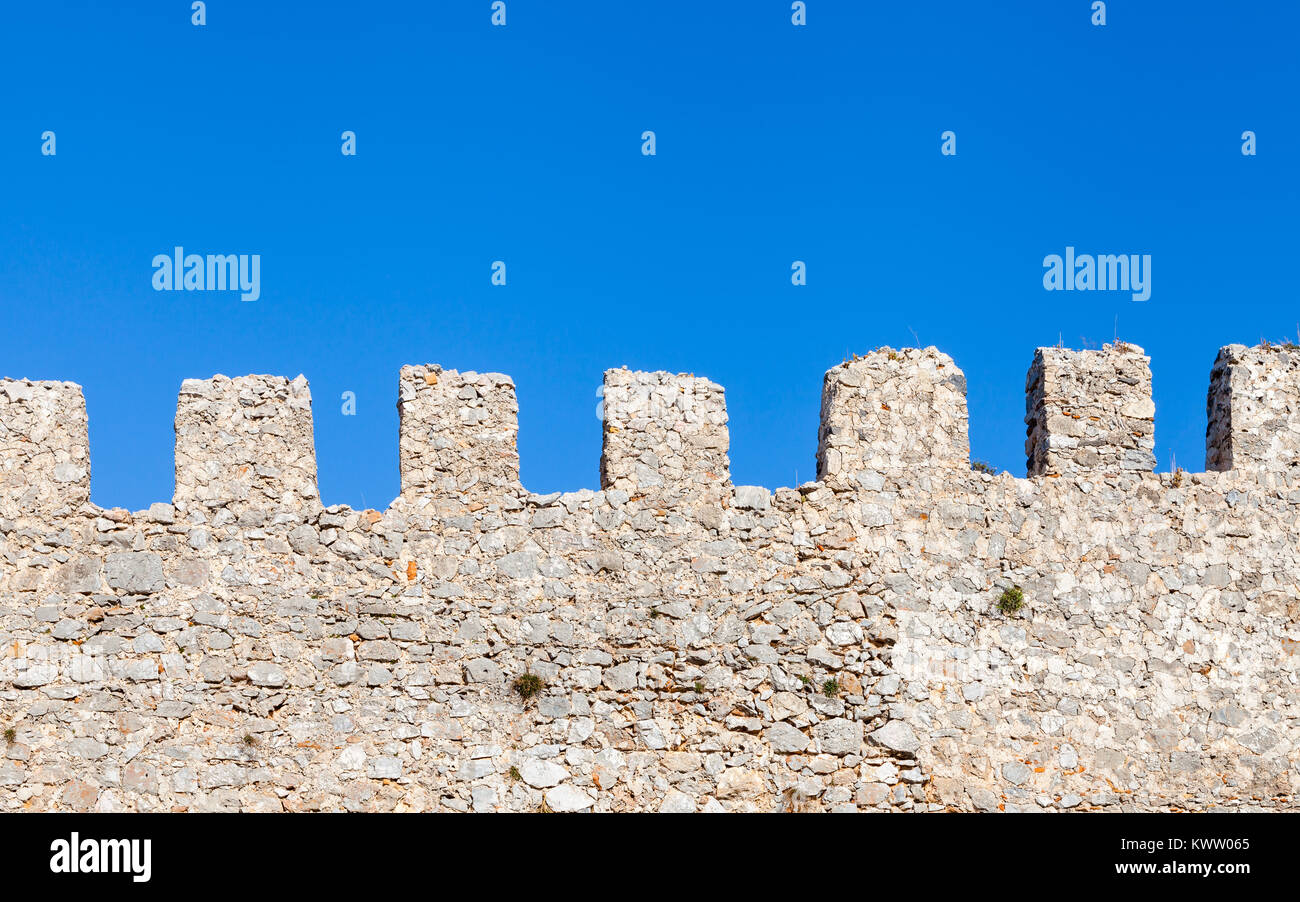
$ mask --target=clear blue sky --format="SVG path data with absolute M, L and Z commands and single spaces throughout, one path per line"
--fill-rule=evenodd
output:
M 404 362 L 510 373 L 519 389 L 523 483 L 535 492 L 598 487 L 597 388 L 606 367 L 696 372 L 727 387 L 734 482 L 782 486 L 813 478 L 822 373 L 847 356 L 881 346 L 938 345 L 968 374 L 972 455 L 1024 475 L 1024 377 L 1036 345 L 1096 346 L 1118 334 L 1153 355 L 1158 467 L 1202 468 L 1208 372 L 1219 345 L 1297 335 L 1297 183 L 1300 178 L 1300 6 L 1294 3 L 1110 2 L 1106 27 L 1091 26 L 1088 0 L 901 2 L 809 0 L 808 26 L 792 27 L 788 0 L 508 0 L 508 26 L 492 28 L 488 0 L 347 3 L 210 0 L 206 27 L 192 27 L 188 0 L 8 3 L 0 14 L 0 162 L 4 175 L 0 225 L 0 375 L 82 382 L 89 405 L 95 502 L 137 509 L 172 496 L 175 397 L 183 377 L 304 372 L 312 386 L 323 501 L 382 508 L 398 493 L 396 376 Z M 235 293 L 153 292 L 151 259 L 179 244 L 191 252 L 261 254 L 261 300 L 243 304 Z M 1044 291 L 1042 258 L 1069 245 L 1082 252 L 1152 254 L 1153 295 L 1143 304 L 1122 293 Z M 490 285 L 491 261 L 507 261 L 508 286 Z M 808 285 L 790 285 L 791 261 L 807 261 Z M 957 157 L 940 155 L 942 131 L 957 132 Z M 357 132 L 357 156 L 340 154 L 340 132 Z M 40 155 L 42 131 L 56 131 L 57 157 Z M 642 157 L 640 134 L 657 132 L 657 157 Z M 1258 156 L 1242 156 L 1240 134 L 1257 132 Z M 356 392 L 357 416 L 342 416 L 342 392 Z

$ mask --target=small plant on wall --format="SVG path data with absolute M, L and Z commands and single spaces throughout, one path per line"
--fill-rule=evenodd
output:
M 997 602 L 997 609 L 1005 615 L 1011 616 L 1021 611 L 1024 606 L 1024 594 L 1020 586 L 1013 586 L 1004 589 Z
M 544 681 L 537 675 L 526 671 L 512 682 L 512 688 L 526 701 L 541 693 L 545 687 Z

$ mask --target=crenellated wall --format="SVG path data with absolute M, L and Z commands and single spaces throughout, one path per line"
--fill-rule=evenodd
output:
M 679 374 L 635 372 L 620 369 L 606 371 L 602 396 L 604 439 L 600 462 L 601 488 L 619 490 L 672 507 L 680 505 L 684 512 L 702 506 L 719 507 L 730 490 L 729 436 L 723 388 L 707 379 Z
M 0 383 L 0 516 L 13 517 L 61 513 L 78 508 L 89 501 L 90 469 L 86 407 L 80 386 L 66 382 L 39 382 L 5 379 Z
M 1038 348 L 1027 378 L 1027 469 L 1030 476 L 1092 475 L 1116 477 L 1127 474 L 1152 472 L 1155 467 L 1154 444 L 1154 408 L 1149 360 L 1135 344 L 1106 344 L 1101 351 L 1072 351 L 1061 348 Z
M 175 503 L 205 508 L 239 518 L 250 511 L 265 512 L 278 509 L 307 510 L 319 505 L 310 395 L 306 379 L 301 375 L 293 380 L 268 376 L 227 377 L 219 375 L 210 380 L 187 379 L 181 385 L 176 422 L 176 478 Z
M 1213 367 L 1207 409 L 1206 467 L 1210 470 L 1249 470 L 1257 472 L 1293 472 L 1300 464 L 1300 351 L 1295 345 L 1247 348 L 1241 345 L 1230 345 L 1221 349 Z
M 832 368 L 824 379 L 817 482 L 779 489 L 731 485 L 723 388 L 697 376 L 610 370 L 605 376 L 600 490 L 536 495 L 519 485 L 516 393 L 509 377 L 408 365 L 399 376 L 401 494 L 386 511 L 320 505 L 306 380 L 259 376 L 185 381 L 176 414 L 176 497 L 143 511 L 105 510 L 90 503 L 85 400 L 74 384 L 0 381 L 0 810 L 1072 810 L 1293 809 L 1300 784 L 1300 472 L 1300 397 L 1294 349 L 1224 347 L 1210 374 L 1206 473 L 1154 474 L 1150 366 L 1140 348 L 1118 344 L 1096 351 L 1038 350 L 1027 376 L 1028 478 L 971 471 L 963 373 L 936 349 L 883 349 Z M 543 689 L 527 700 L 514 689 L 521 674 L 539 676 Z M 998 606 L 1010 586 L 1024 592 L 1019 611 Z
M 886 348 L 829 370 L 824 379 L 818 453 L 818 479 L 835 488 L 881 489 L 886 479 L 939 477 L 970 469 L 965 376 L 949 357 L 933 348 L 897 350 Z
M 427 498 L 441 505 L 460 506 L 497 501 L 520 492 L 517 440 L 517 405 L 513 380 L 501 374 L 460 373 L 432 365 L 402 367 L 399 386 L 401 492 L 404 498 Z

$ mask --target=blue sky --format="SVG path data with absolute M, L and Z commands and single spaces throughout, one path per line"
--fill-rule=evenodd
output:
M 398 493 L 396 377 L 405 362 L 510 373 L 518 384 L 523 484 L 536 492 L 598 487 L 597 390 L 606 367 L 696 372 L 727 387 L 734 481 L 775 487 L 812 479 L 823 371 L 878 346 L 938 345 L 968 376 L 972 456 L 1024 475 L 1024 378 L 1036 345 L 1098 346 L 1118 333 L 1153 356 L 1158 467 L 1202 468 L 1208 372 L 1219 345 L 1297 336 L 1296 270 L 1300 5 L 1109 2 L 1106 27 L 1091 26 L 1088 0 L 985 3 L 809 0 L 807 27 L 791 26 L 789 1 L 508 0 L 508 26 L 491 27 L 489 0 L 348 3 L 211 0 L 206 27 L 191 26 L 189 2 L 41 2 L 0 11 L 0 165 L 5 175 L 0 220 L 0 376 L 80 381 L 88 399 L 95 502 L 137 509 L 172 496 L 174 403 L 182 378 L 253 373 L 306 374 L 312 386 L 323 501 L 382 508 Z M 234 293 L 153 291 L 151 259 L 179 244 L 191 252 L 261 254 L 261 300 L 244 304 Z M 1070 245 L 1082 252 L 1151 254 L 1153 296 L 1140 304 L 1121 292 L 1045 292 L 1042 259 Z M 507 262 L 508 285 L 490 285 L 492 260 Z M 808 285 L 791 285 L 791 261 L 807 262 Z M 1242 131 L 1257 132 L 1258 156 L 1241 155 Z M 42 131 L 56 131 L 57 156 L 40 155 Z M 657 132 L 657 156 L 642 157 L 640 134 Z M 357 156 L 340 154 L 342 131 L 357 132 Z M 940 155 L 942 131 L 957 133 L 957 156 Z M 356 416 L 341 414 L 343 392 L 356 392 Z

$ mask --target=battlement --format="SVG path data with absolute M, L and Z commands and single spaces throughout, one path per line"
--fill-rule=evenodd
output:
M 921 350 L 884 348 L 829 370 L 824 377 L 817 458 L 818 479 L 838 489 L 880 488 L 884 482 L 932 478 L 969 471 L 970 459 L 965 376 L 949 356 L 932 347 Z
M 81 387 L 71 382 L 36 382 L 3 378 L 0 382 L 0 517 L 30 516 L 74 510 L 89 501 L 90 481 L 90 463 L 86 406 Z
M 679 501 L 716 503 L 730 489 L 729 438 L 723 387 L 706 379 L 688 375 L 611 369 L 605 372 L 603 392 L 603 446 L 600 464 L 601 486 L 651 498 L 669 505 Z
M 1207 400 L 1206 469 L 1250 471 L 1260 473 L 1295 473 L 1300 466 L 1300 348 L 1293 346 L 1266 346 L 1250 348 L 1234 344 L 1221 349 L 1214 363 Z
M 490 503 L 522 491 L 519 480 L 517 402 L 513 380 L 502 374 L 461 373 L 434 365 L 404 366 L 400 372 L 398 409 L 400 414 L 399 443 L 401 490 L 403 497 L 430 497 L 467 504 Z
M 949 356 L 931 349 L 880 349 L 826 371 L 817 450 L 817 480 L 837 492 L 870 492 L 905 483 L 933 491 L 934 480 L 961 478 L 970 468 L 965 376 Z M 310 392 L 305 377 L 220 376 L 182 383 L 176 419 L 175 505 L 247 517 L 253 512 L 306 514 L 319 507 Z M 692 375 L 612 369 L 605 373 L 600 486 L 688 513 L 733 504 L 725 394 L 721 385 Z M 1095 351 L 1039 348 L 1026 379 L 1027 477 L 1135 477 L 1155 469 L 1150 359 L 1138 347 L 1118 342 Z M 399 379 L 401 497 L 471 508 L 525 496 L 519 475 L 517 399 L 511 377 L 494 373 L 459 372 L 430 364 L 402 367 Z M 75 383 L 0 380 L 0 514 L 17 518 L 71 512 L 89 501 L 90 459 L 85 398 Z M 1292 347 L 1223 347 L 1213 366 L 1207 402 L 1207 469 L 1251 475 L 1289 472 L 1300 466 L 1300 352 Z
M 291 381 L 281 377 L 251 375 L 234 378 L 218 375 L 208 380 L 186 379 L 180 389 L 176 422 L 174 503 L 179 507 L 226 508 L 236 515 L 249 511 L 309 510 L 319 506 L 310 391 L 303 375 Z
M 1150 360 L 1135 344 L 1106 344 L 1102 350 L 1073 351 L 1060 348 L 1039 348 L 1026 380 L 1027 469 L 1030 476 L 1120 475 L 1154 471 L 1154 412 Z

